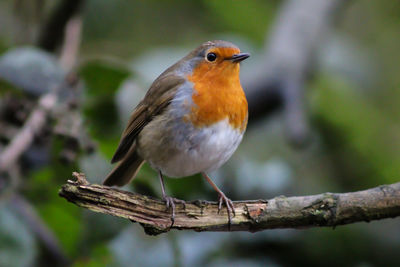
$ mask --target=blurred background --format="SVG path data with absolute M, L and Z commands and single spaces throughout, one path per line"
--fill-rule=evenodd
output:
M 111 168 L 110 160 L 131 111 L 144 95 L 153 80 L 166 68 L 204 41 L 218 39 L 231 41 L 253 56 L 241 64 L 241 79 L 249 101 L 249 126 L 241 145 L 229 162 L 211 176 L 224 192 L 233 200 L 253 199 L 359 190 L 400 181 L 400 161 L 400 74 L 400 1 L 336 0 L 235 1 L 221 0 L 184 1 L 64 0 L 0 0 L 0 266 L 320 266 L 400 266 L 400 219 L 392 219 L 328 228 L 315 228 L 304 230 L 272 230 L 256 233 L 198 233 L 187 231 L 174 231 L 154 237 L 145 235 L 141 227 L 126 220 L 88 211 L 69 203 L 58 196 L 58 191 L 75 170 L 85 172 L 90 183 L 100 183 Z M 198 176 L 184 179 L 166 179 L 166 187 L 170 195 L 187 200 L 202 199 L 217 200 L 217 196 L 211 187 Z M 145 165 L 133 183 L 123 189 L 161 197 L 160 186 L 155 172 Z

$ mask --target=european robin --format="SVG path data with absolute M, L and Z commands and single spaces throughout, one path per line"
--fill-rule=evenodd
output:
M 126 128 L 123 133 L 118 147 L 111 161 L 112 163 L 119 162 L 104 181 L 104 185 L 111 185 L 123 186 L 133 179 L 142 165 L 146 160 L 158 173 L 161 185 L 163 198 L 166 203 L 167 209 L 172 208 L 171 220 L 174 221 L 175 211 L 175 203 L 184 201 L 166 196 L 163 175 L 176 178 L 188 176 L 200 173 L 219 194 L 219 212 L 223 202 L 227 208 L 229 224 L 234 213 L 234 207 L 232 202 L 212 181 L 206 173 L 216 170 L 230 158 L 240 143 L 247 125 L 248 115 L 248 104 L 239 79 L 240 62 L 249 57 L 249 53 L 241 53 L 239 48 L 230 42 L 217 40 L 205 42 L 162 73 L 151 85 L 143 100 L 136 106 L 131 115 Z

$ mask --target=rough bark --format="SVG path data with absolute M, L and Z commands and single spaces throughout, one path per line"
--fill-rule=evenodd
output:
M 93 211 L 112 215 L 140 223 L 148 234 L 156 235 L 172 229 L 202 231 L 244 231 L 255 232 L 268 229 L 285 228 L 301 228 L 326 226 L 331 227 L 358 222 L 366 222 L 400 216 L 400 183 L 385 185 L 362 191 L 347 193 L 327 193 L 309 196 L 289 197 L 281 196 L 267 200 L 234 201 L 236 215 L 232 220 L 232 224 L 228 225 L 227 213 L 223 208 L 219 214 L 217 202 L 200 201 L 200 200 L 188 202 L 185 207 L 181 204 L 176 204 L 176 215 L 173 225 L 171 221 L 171 213 L 167 210 L 163 201 L 150 197 L 96 184 L 89 184 L 83 174 L 73 173 L 78 181 L 69 181 L 61 188 L 59 195 L 79 206 Z

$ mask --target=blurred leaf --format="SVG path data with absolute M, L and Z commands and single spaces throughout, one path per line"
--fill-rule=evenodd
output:
M 101 61 L 93 61 L 87 63 L 80 68 L 79 72 L 86 85 L 87 93 L 84 105 L 84 114 L 89 127 L 89 131 L 92 137 L 98 141 L 100 151 L 111 157 L 115 149 L 117 138 L 120 134 L 119 121 L 118 113 L 114 99 L 115 94 L 122 82 L 131 74 L 128 69 L 109 62 Z
M 7 206 L 7 201 L 3 201 L 0 205 L 0 266 L 33 266 L 37 251 L 37 246 L 33 235 L 26 226 Z
M 104 245 L 100 245 L 96 246 L 90 255 L 86 255 L 86 256 L 87 257 L 78 259 L 78 261 L 72 266 L 77 267 L 89 267 L 110 266 L 116 266 L 114 265 L 112 260 L 112 256 L 107 246 L 103 244 Z
M 102 96 L 109 97 L 114 94 L 124 80 L 131 74 L 128 69 L 109 62 L 97 60 L 95 61 L 91 61 L 82 66 L 79 70 L 80 77 L 85 81 L 87 92 L 89 97 L 98 97 Z
M 214 191 L 210 188 L 207 188 L 208 185 L 206 181 L 202 178 L 200 174 L 198 174 L 182 179 L 173 179 L 175 178 L 167 179 L 169 178 L 164 179 L 167 189 L 170 193 L 171 196 L 176 197 L 182 199 L 187 199 L 189 198 L 196 199 L 198 195 L 201 199 L 207 199 L 207 192 L 212 192 L 214 195 Z M 212 201 L 217 199 L 217 195 L 215 192 L 215 199 L 208 199 L 208 200 Z M 159 198 L 161 198 L 161 193 L 159 193 Z M 154 176 L 156 176 L 156 172 L 154 172 Z M 160 188 L 158 192 L 162 192 Z M 158 178 L 156 180 L 159 184 Z M 158 185 L 159 188 L 162 185 Z
M 7 51 L 8 47 L 4 41 L 4 40 L 0 38 L 0 55 Z
M 118 121 L 119 123 L 117 110 L 116 105 L 112 97 L 95 97 L 85 104 L 85 115 L 90 124 L 91 128 L 91 133 L 97 138 L 101 139 L 105 139 L 110 136 L 116 133 L 117 129 L 119 133 Z
M 5 80 L 4 80 L 0 78 L 0 97 L 6 95 L 4 94 L 9 93 L 11 92 L 14 96 L 19 95 L 17 96 L 21 96 L 23 95 L 20 89 L 14 86 L 10 83 Z
M 0 57 L 0 78 L 32 95 L 40 95 L 47 92 L 55 86 L 61 83 L 65 74 L 61 67 L 58 64 L 57 60 L 50 54 L 35 48 L 29 47 L 22 47 L 10 50 Z
M 44 221 L 55 234 L 63 247 L 69 255 L 73 256 L 79 253 L 79 246 L 83 229 L 81 212 L 82 210 L 68 202 L 58 196 L 58 191 L 62 183 L 59 180 L 65 181 L 71 174 L 71 167 L 66 167 L 62 169 L 56 165 L 64 165 L 53 160 L 50 167 L 37 171 L 31 176 L 26 185 L 30 190 L 26 192 L 30 199 L 35 205 L 41 217 Z
M 105 154 L 107 157 L 111 157 L 113 154 L 118 141 L 118 137 L 120 134 L 119 119 L 117 109 L 115 103 L 113 102 L 113 98 L 100 97 L 96 99 L 92 99 L 91 103 L 87 103 L 84 108 L 84 114 L 85 118 L 88 123 L 88 127 L 90 135 L 96 140 L 99 148 L 101 152 Z
M 53 191 L 56 197 L 50 201 L 38 205 L 38 209 L 41 217 L 46 223 L 54 232 L 59 239 L 62 245 L 65 249 L 68 255 L 75 255 L 79 253 L 79 244 L 81 239 L 82 231 L 82 227 L 81 218 L 80 214 L 81 210 L 70 203 L 61 198 L 57 196 L 57 191 Z
M 264 1 L 260 0 L 254 1 L 241 1 L 219 0 L 218 1 L 212 0 L 204 0 L 205 4 L 213 14 L 212 18 L 217 19 L 216 25 L 222 25 L 222 29 L 225 31 L 230 30 L 241 33 L 242 35 L 247 36 L 257 41 L 261 44 L 265 38 L 265 34 L 269 25 L 269 23 L 276 12 L 276 9 L 278 5 L 278 1 L 274 1 L 273 5 L 270 1 Z
M 347 225 L 343 227 L 339 227 L 334 231 L 320 228 L 316 228 L 309 232 L 307 237 L 301 245 L 300 253 L 304 254 L 305 250 L 307 254 L 306 258 L 311 258 L 314 263 L 318 266 L 345 266 L 343 265 L 354 266 L 361 260 L 365 260 L 368 255 L 367 251 L 372 251 L 374 246 L 370 236 L 366 235 L 355 225 Z M 318 249 L 314 249 L 316 244 L 327 244 L 324 246 L 318 246 Z M 339 259 L 336 255 L 342 255 Z M 304 265 L 306 265 L 307 260 L 305 260 Z M 335 263 L 333 264 L 325 264 L 328 263 Z
M 94 213 L 90 211 L 85 211 L 85 233 L 86 231 L 85 238 L 85 242 L 92 244 L 103 244 L 109 241 L 113 238 L 124 228 L 131 225 L 131 222 L 126 220 L 119 220 L 112 216 L 104 215 L 105 214 Z
M 398 181 L 400 172 L 400 138 L 398 134 L 400 131 L 400 126 L 397 121 L 393 121 L 365 99 L 362 95 L 351 90 L 351 86 L 345 82 L 339 79 L 335 80 L 328 77 L 324 77 L 316 82 L 315 87 L 318 88 L 315 110 L 317 114 L 320 125 L 325 129 L 325 136 L 327 143 L 335 154 L 335 158 L 343 164 L 341 171 L 350 171 L 349 176 L 356 175 L 346 182 L 357 181 L 362 181 L 368 186 L 372 186 L 383 183 L 392 183 Z

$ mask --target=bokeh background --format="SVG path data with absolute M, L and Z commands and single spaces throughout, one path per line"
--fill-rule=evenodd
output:
M 58 191 L 75 170 L 85 172 L 90 182 L 99 184 L 111 168 L 109 161 L 118 143 L 120 134 L 131 111 L 145 93 L 152 81 L 166 68 L 202 42 L 215 39 L 231 41 L 253 56 L 242 64 L 241 79 L 249 99 L 250 111 L 249 127 L 239 149 L 227 164 L 211 175 L 223 191 L 234 200 L 316 194 L 326 192 L 348 192 L 400 181 L 400 49 L 400 1 L 338 0 L 233 1 L 223 0 L 181 1 L 73 0 L 0 0 L 0 155 L 19 131 L 41 97 L 58 87 L 58 103 L 51 109 L 49 121 L 39 132 L 18 160 L 0 170 L 0 266 L 309 266 L 400 266 L 400 223 L 399 218 L 330 228 L 315 228 L 304 230 L 274 230 L 255 233 L 202 233 L 173 231 L 156 237 L 144 235 L 143 228 L 126 220 L 91 212 L 74 206 L 58 196 Z M 216 193 L 198 175 L 184 179 L 166 179 L 167 190 L 171 195 L 188 200 L 200 199 L 217 200 Z M 123 189 L 160 197 L 160 186 L 155 172 L 145 165 L 133 183 Z M 69 30 L 64 39 L 65 21 Z M 67 77 L 68 86 L 60 86 Z

